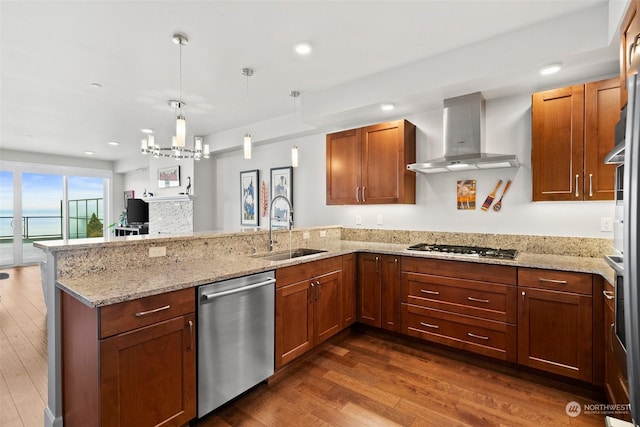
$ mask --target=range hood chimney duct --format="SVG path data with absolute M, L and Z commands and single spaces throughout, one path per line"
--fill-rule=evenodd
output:
M 444 156 L 423 163 L 407 164 L 407 169 L 424 173 L 434 173 L 467 170 L 518 167 L 519 163 L 515 155 L 486 153 L 484 149 L 485 123 L 485 101 L 481 93 L 478 92 L 458 97 L 444 100 Z

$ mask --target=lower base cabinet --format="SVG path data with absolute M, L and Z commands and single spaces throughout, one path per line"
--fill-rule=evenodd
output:
M 516 318 L 516 268 L 507 266 L 475 264 L 455 261 L 413 258 L 405 257 L 402 262 L 402 282 L 401 290 L 402 312 L 402 332 L 408 335 L 506 361 L 515 362 L 517 333 Z
M 593 355 L 594 351 L 593 330 L 592 274 L 588 274 L 525 268 L 520 268 L 518 275 L 518 308 L 519 312 L 518 327 L 518 363 L 527 366 L 567 377 L 589 382 L 593 380 Z
M 61 296 L 63 417 L 65 427 L 107 427 L 184 426 L 196 417 L 196 364 L 195 296 L 192 288 L 98 308 L 90 308 L 63 291 Z
M 358 255 L 357 318 L 358 322 L 372 326 L 398 332 L 400 331 L 400 281 L 401 257 L 378 254 L 365 253 Z
M 283 268 L 276 270 L 275 321 L 275 368 L 279 369 L 335 334 L 342 330 L 343 318 L 341 301 L 344 293 L 343 286 L 342 257 L 336 257 Z

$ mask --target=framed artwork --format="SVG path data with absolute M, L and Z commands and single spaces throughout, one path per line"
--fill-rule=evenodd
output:
M 241 172 L 240 171 L 241 191 L 241 225 L 248 226 L 259 226 L 259 209 L 258 204 L 260 199 L 259 196 L 259 170 L 250 170 Z
M 157 175 L 159 188 L 163 188 L 180 187 L 180 165 L 170 167 L 162 168 L 158 169 Z
M 461 180 L 457 182 L 457 210 L 475 210 L 476 204 L 476 180 Z
M 131 199 L 135 198 L 134 195 L 135 195 L 134 190 L 127 190 L 129 191 L 124 191 L 124 206 L 126 210 L 127 204 L 129 199 Z
M 275 197 L 280 196 L 286 197 L 293 207 L 293 183 L 292 179 L 293 171 L 293 167 L 283 167 L 279 168 L 271 168 L 271 181 L 270 185 L 271 191 L 271 196 L 269 200 L 269 205 Z M 272 221 L 273 227 L 288 227 L 292 216 L 292 212 L 290 212 L 289 205 L 283 200 L 279 198 L 273 205 L 270 221 Z

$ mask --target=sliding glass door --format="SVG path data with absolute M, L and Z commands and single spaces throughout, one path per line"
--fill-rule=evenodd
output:
M 33 246 L 33 241 L 86 238 L 87 237 L 101 237 L 106 234 L 107 226 L 110 219 L 108 200 L 110 191 L 111 171 L 92 171 L 86 169 L 25 164 L 10 162 L 0 162 L 0 266 L 5 267 L 37 263 L 43 260 L 43 252 Z M 54 173 L 57 168 L 66 173 Z

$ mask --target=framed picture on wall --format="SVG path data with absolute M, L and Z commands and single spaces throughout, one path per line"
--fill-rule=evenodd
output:
M 163 168 L 158 169 L 157 175 L 158 183 L 158 188 L 163 188 L 180 187 L 180 165 Z
M 259 217 L 258 204 L 260 199 L 259 194 L 259 170 L 250 170 L 241 172 L 240 171 L 241 193 L 241 225 L 246 226 L 259 226 Z
M 293 207 L 293 167 L 281 167 L 279 168 L 271 168 L 271 196 L 269 202 L 270 206 L 276 196 L 282 196 L 286 197 Z M 274 227 L 288 227 L 292 218 L 292 213 L 287 202 L 280 197 L 273 205 L 270 219 Z

